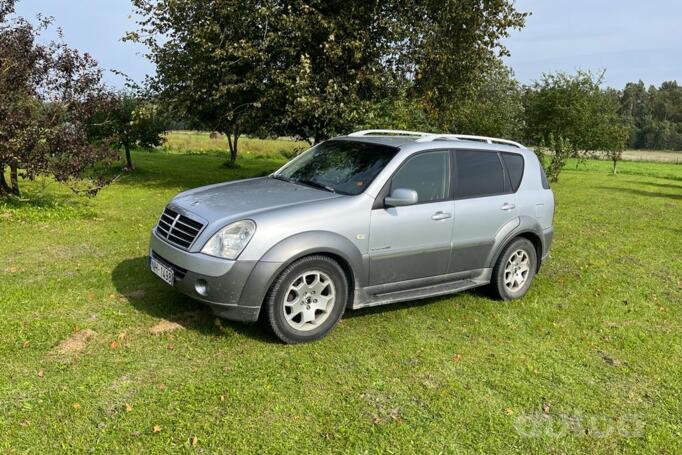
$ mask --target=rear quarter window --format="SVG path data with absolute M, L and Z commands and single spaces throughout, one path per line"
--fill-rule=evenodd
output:
M 517 191 L 520 185 L 523 176 L 524 166 L 524 160 L 522 155 L 513 153 L 508 153 L 502 152 L 501 155 L 505 163 L 509 176 L 512 189 L 513 193 Z

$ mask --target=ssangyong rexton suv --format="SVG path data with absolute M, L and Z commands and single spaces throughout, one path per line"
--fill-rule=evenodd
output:
M 449 294 L 487 284 L 496 296 L 505 300 L 523 297 L 548 253 L 553 234 L 554 198 L 536 154 L 516 142 L 486 137 L 369 129 L 323 142 L 304 152 L 267 177 L 220 183 L 180 193 L 168 204 L 151 234 L 150 270 L 183 293 L 209 305 L 217 316 L 240 321 L 255 321 L 262 316 L 277 337 L 289 344 L 319 339 L 332 329 L 346 310 Z

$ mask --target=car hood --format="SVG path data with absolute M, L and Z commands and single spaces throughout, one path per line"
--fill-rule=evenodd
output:
M 210 223 L 219 220 L 225 220 L 240 217 L 248 217 L 265 210 L 269 210 L 316 201 L 340 197 L 336 194 L 314 188 L 266 177 L 222 183 L 198 188 L 181 193 L 174 198 L 170 205 L 183 211 L 197 215 Z

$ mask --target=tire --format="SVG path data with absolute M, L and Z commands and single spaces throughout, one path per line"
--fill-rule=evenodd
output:
M 498 258 L 494 266 L 490 285 L 490 289 L 493 295 L 498 298 L 506 301 L 520 298 L 524 296 L 527 292 L 537 271 L 537 254 L 534 245 L 526 238 L 519 237 L 511 241 L 504 249 Z
M 327 256 L 315 255 L 302 258 L 287 266 L 274 281 L 266 297 L 265 304 L 267 323 L 274 334 L 284 343 L 293 344 L 313 341 L 322 338 L 337 324 L 344 312 L 348 301 L 348 281 L 343 270 L 337 262 Z

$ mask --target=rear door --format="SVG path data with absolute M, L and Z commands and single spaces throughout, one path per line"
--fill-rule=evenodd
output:
M 501 155 L 496 151 L 473 150 L 457 150 L 455 154 L 456 160 L 454 176 L 455 194 L 455 214 L 452 257 L 448 272 L 455 272 L 478 269 L 488 267 L 486 260 L 494 245 L 496 235 L 504 226 L 518 218 L 517 200 Z
M 451 153 L 447 150 L 439 150 L 419 153 L 408 158 L 387 183 L 387 194 L 398 188 L 415 190 L 418 195 L 418 204 L 399 207 L 378 207 L 372 210 L 370 230 L 370 285 L 382 284 L 439 275 L 446 273 L 450 257 L 453 228 L 454 203 L 452 199 L 451 178 Z

